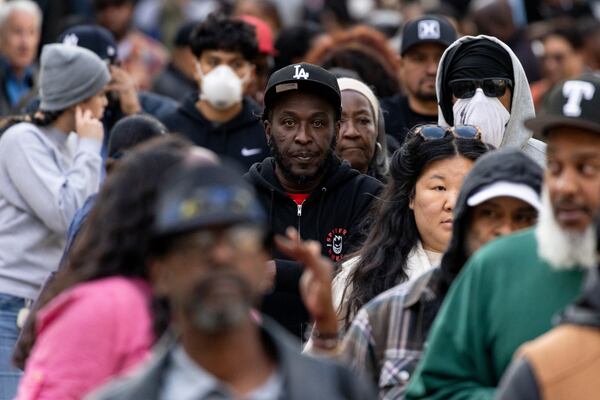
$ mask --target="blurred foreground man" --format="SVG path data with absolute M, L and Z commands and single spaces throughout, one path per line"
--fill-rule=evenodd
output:
M 263 294 L 267 275 L 266 264 L 270 242 L 266 229 L 266 217 L 251 188 L 236 172 L 226 167 L 212 166 L 208 167 L 189 167 L 176 173 L 160 195 L 155 228 L 157 256 L 151 267 L 152 279 L 157 283 L 157 292 L 168 299 L 172 316 L 174 335 L 167 335 L 159 345 L 153 359 L 136 374 L 113 384 L 91 398 L 96 399 L 287 399 L 373 399 L 376 395 L 366 383 L 341 366 L 299 355 L 299 348 L 275 323 L 263 318 L 253 309 Z M 315 243 L 303 243 L 292 232 L 278 241 L 282 250 L 301 261 L 312 274 L 330 274 L 332 265 L 321 256 Z
M 549 330 L 553 316 L 579 295 L 583 271 L 596 266 L 594 220 L 600 207 L 600 121 L 598 111 L 600 104 L 600 79 L 594 76 L 585 76 L 578 79 L 566 81 L 551 92 L 546 113 L 527 121 L 526 126 L 544 136 L 548 143 L 544 190 L 537 228 L 500 239 L 483 248 L 472 257 L 450 290 L 431 330 L 427 350 L 408 388 L 407 399 L 493 399 L 496 388 L 516 349 L 525 342 L 533 339 Z

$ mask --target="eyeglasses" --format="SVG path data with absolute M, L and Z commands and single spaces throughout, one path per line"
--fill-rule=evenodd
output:
M 463 99 L 470 98 L 474 96 L 477 88 L 481 88 L 487 97 L 500 97 L 505 94 L 507 87 L 513 88 L 513 84 L 510 79 L 502 78 L 487 78 L 485 79 L 458 79 L 450 81 L 449 83 L 452 93 L 456 98 Z
M 479 127 L 471 125 L 463 125 L 451 127 L 444 127 L 436 125 L 421 125 L 413 129 L 413 135 L 419 135 L 426 141 L 440 139 L 445 137 L 450 134 L 457 138 L 481 140 L 482 133 Z

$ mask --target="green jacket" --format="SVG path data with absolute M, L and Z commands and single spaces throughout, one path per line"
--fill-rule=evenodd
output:
M 406 399 L 473 399 L 493 399 L 495 390 L 516 349 L 525 342 L 533 339 L 551 329 L 553 316 L 576 298 L 579 293 L 583 274 L 581 270 L 555 271 L 537 255 L 537 243 L 534 230 L 530 229 L 495 241 L 486 246 L 471 258 L 451 288 L 431 330 L 425 353 L 409 385 Z

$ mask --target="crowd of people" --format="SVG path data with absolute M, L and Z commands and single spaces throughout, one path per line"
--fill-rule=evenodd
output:
M 69 399 L 246 399 L 503 399 L 588 400 L 600 398 L 600 123 L 600 3 L 595 1 L 509 0 L 358 1 L 234 0 L 173 1 L 145 0 L 74 0 L 67 2 L 0 0 L 0 400 Z

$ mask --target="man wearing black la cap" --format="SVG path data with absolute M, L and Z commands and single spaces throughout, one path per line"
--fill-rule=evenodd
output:
M 456 40 L 457 36 L 456 32 L 452 26 L 444 17 L 428 15 L 406 22 L 403 29 L 400 53 L 401 57 L 399 72 L 399 76 L 406 94 L 399 94 L 388 98 L 382 99 L 381 104 L 384 114 L 386 133 L 393 136 L 402 144 L 407 131 L 417 124 L 437 124 L 438 114 L 438 109 L 436 97 L 435 80 L 438 65 L 441 55 L 448 46 Z
M 263 119 L 267 140 L 272 156 L 252 166 L 246 177 L 255 187 L 260 201 L 268 212 L 271 231 L 281 234 L 290 226 L 296 227 L 303 239 L 311 239 L 321 242 L 321 252 L 333 261 L 337 261 L 361 244 L 362 236 L 359 227 L 369 208 L 374 195 L 379 192 L 381 185 L 377 180 L 359 173 L 346 162 L 341 162 L 334 154 L 336 139 L 340 128 L 341 100 L 339 88 L 335 76 L 320 67 L 305 63 L 287 66 L 273 73 L 268 82 L 264 98 L 265 104 Z M 282 254 L 274 253 L 275 291 L 265 299 L 263 311 L 272 316 L 294 334 L 301 335 L 308 320 L 308 315 L 300 299 L 298 286 L 301 269 L 298 263 L 282 260 Z
M 542 201 L 537 226 L 533 229 L 499 239 L 484 247 L 469 260 L 447 296 L 428 337 L 428 347 L 408 389 L 407 399 L 445 399 L 470 398 L 493 399 L 502 376 L 518 347 L 550 330 L 552 318 L 578 297 L 585 271 L 597 266 L 595 222 L 600 210 L 600 77 L 588 75 L 563 82 L 550 92 L 542 113 L 525 121 L 526 126 L 543 136 L 547 141 L 546 164 Z M 548 368 L 557 364 L 543 362 L 547 353 L 530 349 L 524 353 L 544 378 L 544 384 L 558 388 L 570 381 L 552 379 L 567 376 L 566 370 L 553 376 Z M 582 399 L 597 398 L 597 390 L 592 397 L 578 396 L 583 392 L 574 392 L 554 398 Z M 508 393 L 500 399 L 516 400 L 522 398 Z M 567 362 L 558 361 L 559 365 L 567 367 Z
M 160 192 L 153 231 L 154 240 L 150 274 L 155 284 L 155 294 L 166 300 L 170 310 L 170 329 L 157 346 L 151 360 L 135 373 L 113 383 L 90 397 L 95 400 L 156 399 L 248 399 L 333 400 L 337 399 L 360 400 L 375 399 L 375 394 L 370 384 L 340 365 L 299 354 L 299 347 L 292 337 L 270 320 L 260 315 L 253 308 L 264 294 L 269 241 L 266 226 L 266 216 L 251 187 L 235 170 L 224 166 L 188 167 L 175 171 Z M 331 273 L 332 266 L 312 244 L 298 240 L 294 232 L 289 232 L 286 238 L 278 238 L 277 243 L 282 250 L 303 262 L 306 270 L 322 277 Z

